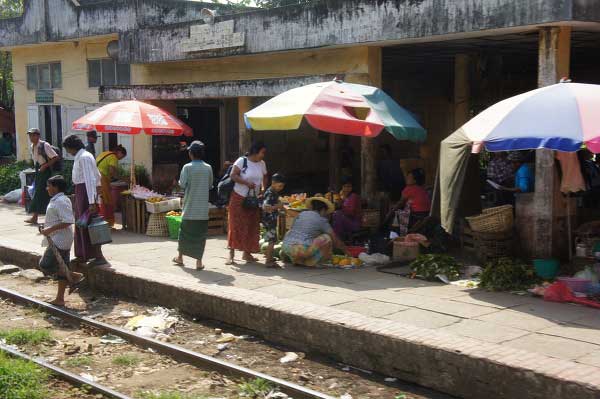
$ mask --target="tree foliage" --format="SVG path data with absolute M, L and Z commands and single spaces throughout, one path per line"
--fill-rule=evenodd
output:
M 12 65 L 11 56 L 9 52 L 0 51 L 0 107 L 10 110 L 13 110 L 13 88 Z M 18 16 L 23 13 L 23 0 L 0 0 L 0 19 L 10 18 Z
M 23 0 L 0 0 L 0 18 L 10 18 L 21 15 L 23 12 Z

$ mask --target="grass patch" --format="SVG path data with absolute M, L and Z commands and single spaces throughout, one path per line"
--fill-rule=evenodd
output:
M 177 392 L 162 392 L 158 393 L 146 392 L 141 392 L 137 395 L 139 399 L 207 399 L 207 396 L 201 396 L 185 394 Z
M 82 356 L 73 357 L 66 360 L 65 365 L 68 367 L 73 368 L 77 368 L 87 366 L 91 366 L 93 362 L 93 358 L 89 355 L 80 355 Z
M 112 359 L 112 363 L 118 366 L 121 366 L 128 367 L 137 365 L 140 361 L 141 360 L 137 355 L 125 354 L 123 355 L 119 355 Z
M 48 397 L 46 386 L 49 374 L 43 369 L 30 362 L 18 359 L 13 359 L 0 352 L 0 397 L 14 399 L 44 399 Z
M 31 330 L 23 329 L 12 329 L 10 330 L 0 330 L 0 339 L 4 339 L 8 345 L 38 345 L 44 342 L 52 341 L 51 335 L 48 329 L 35 329 Z
M 241 397 L 256 399 L 260 399 L 265 397 L 272 391 L 276 389 L 276 386 L 269 382 L 260 378 L 248 381 L 245 381 L 238 386 L 239 389 L 238 392 Z

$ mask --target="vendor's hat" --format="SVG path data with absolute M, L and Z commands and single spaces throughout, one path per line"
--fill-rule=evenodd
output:
M 40 135 L 40 130 L 37 128 L 30 128 L 27 132 L 28 136 L 29 135 L 33 134 Z
M 308 209 L 312 209 L 312 203 L 315 201 L 319 201 L 323 203 L 327 206 L 329 215 L 335 211 L 335 207 L 333 203 L 323 197 L 310 197 L 312 198 L 308 198 L 305 202 L 306 206 Z

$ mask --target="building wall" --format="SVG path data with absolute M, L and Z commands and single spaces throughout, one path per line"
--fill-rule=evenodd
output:
M 62 81 L 62 88 L 54 90 L 54 103 L 45 105 L 60 105 L 62 109 L 62 131 L 63 137 L 75 132 L 70 129 L 71 123 L 79 117 L 99 106 L 98 88 L 88 88 L 87 59 L 107 57 L 106 50 L 107 43 L 117 37 L 108 36 L 101 38 L 91 38 L 87 40 L 16 48 L 12 50 L 15 99 L 15 115 L 17 135 L 18 159 L 29 159 L 28 141 L 26 132 L 31 125 L 37 105 L 35 90 L 27 90 L 26 65 L 57 61 L 61 61 Z M 135 162 L 151 169 L 151 141 L 149 137 L 141 136 L 135 138 L 135 151 L 134 156 Z M 127 147 L 131 147 L 131 137 L 120 136 L 119 141 Z M 135 82 L 135 68 L 132 68 L 132 82 Z
M 265 55 L 231 57 L 198 61 L 135 65 L 131 71 L 135 70 L 134 84 L 164 84 L 210 82 L 236 80 L 262 79 L 276 77 L 287 77 L 307 75 L 336 74 L 345 74 L 347 79 L 353 75 L 363 75 L 368 73 L 368 47 L 352 47 L 329 50 L 313 50 L 298 52 L 277 53 Z

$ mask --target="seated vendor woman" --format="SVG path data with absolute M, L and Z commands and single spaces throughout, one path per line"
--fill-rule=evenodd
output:
M 406 177 L 406 186 L 402 193 L 402 197 L 400 203 L 396 208 L 401 209 L 408 203 L 410 207 L 410 216 L 409 227 L 411 227 L 415 224 L 429 215 L 431 206 L 431 201 L 429 195 L 423 186 L 425 182 L 425 175 L 423 169 L 418 168 L 410 171 Z
M 329 201 L 324 198 L 311 198 L 306 201 L 306 205 L 309 210 L 303 212 L 296 218 L 289 231 L 284 238 L 282 249 L 283 253 L 293 264 L 313 267 L 319 264 L 329 261 L 332 257 L 334 247 L 342 251 L 347 254 L 347 250 L 344 244 L 337 236 L 334 232 L 328 221 L 327 216 L 334 211 L 334 205 Z
M 352 234 L 359 230 L 361 226 L 362 211 L 361 206 L 361 197 L 353 191 L 353 186 L 351 178 L 348 178 L 343 181 L 342 189 L 340 193 L 341 201 L 341 208 L 333 214 L 333 228 L 338 237 L 345 241 L 350 239 Z

